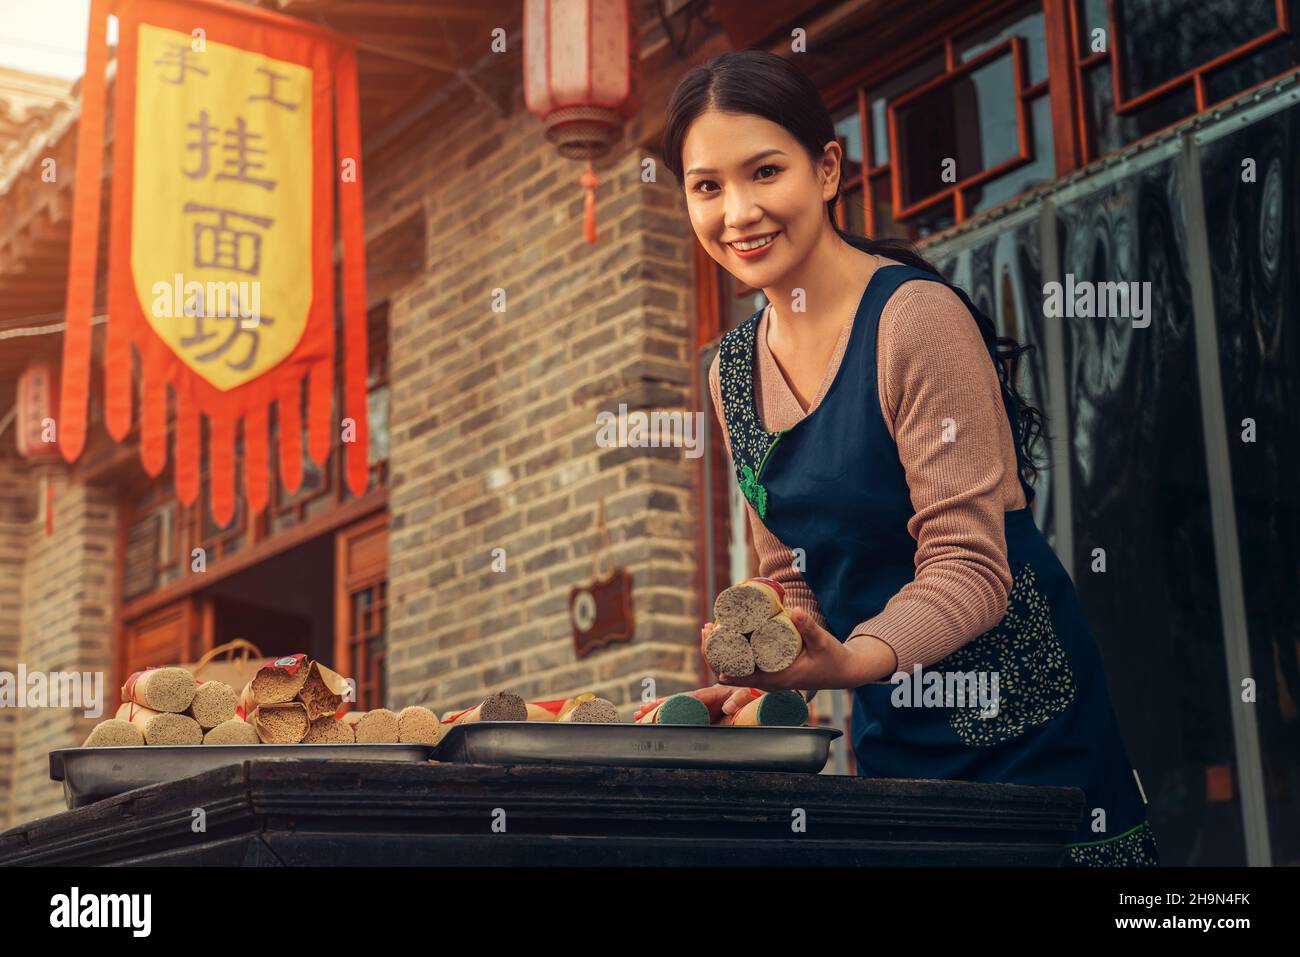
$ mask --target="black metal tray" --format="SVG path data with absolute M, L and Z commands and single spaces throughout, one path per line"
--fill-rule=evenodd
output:
M 453 726 L 436 747 L 433 756 L 438 761 L 474 764 L 537 764 L 779 771 L 819 773 L 828 760 L 830 743 L 843 732 L 821 727 L 751 727 L 526 721 L 486 721 Z
M 175 745 L 67 748 L 52 750 L 49 754 L 51 780 L 62 781 L 66 804 L 70 810 L 138 788 L 188 777 L 216 768 L 255 759 L 282 758 L 317 760 L 340 759 L 420 763 L 428 760 L 435 747 L 421 744 L 241 744 L 237 745 Z

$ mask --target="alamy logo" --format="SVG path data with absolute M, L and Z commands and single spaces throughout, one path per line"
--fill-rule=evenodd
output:
M 696 458 L 703 454 L 700 441 L 703 425 L 703 412 L 658 412 L 628 411 L 626 403 L 619 403 L 617 415 L 608 411 L 598 412 L 596 416 L 597 431 L 596 442 L 599 447 L 684 447 L 688 458 Z
M 53 708 L 82 708 L 86 718 L 99 718 L 103 713 L 103 672 L 28 672 L 24 663 L 19 663 L 17 673 L 0 670 L 0 707 Z
M 209 281 L 205 283 L 197 281 L 185 281 L 182 274 L 176 273 L 172 283 L 161 281 L 154 283 L 151 289 L 154 299 L 151 305 L 152 316 L 159 319 L 197 318 L 239 318 L 241 328 L 250 329 L 257 328 L 262 321 L 260 306 L 260 281 Z
M 1112 318 L 1131 319 L 1134 328 L 1146 328 L 1151 323 L 1151 282 L 1105 282 L 1077 281 L 1073 273 L 1068 273 L 1064 284 L 1054 281 L 1044 284 L 1044 316 L 1048 318 Z
M 57 894 L 51 898 L 50 926 L 56 928 L 131 928 L 135 937 L 148 937 L 151 931 L 151 894 L 81 894 L 78 887 L 73 886 L 69 894 Z
M 923 674 L 920 664 L 914 664 L 911 673 L 898 671 L 889 680 L 897 686 L 891 694 L 891 702 L 895 708 L 926 707 L 973 707 L 978 704 L 980 718 L 995 718 L 999 711 L 999 672 L 928 671 Z

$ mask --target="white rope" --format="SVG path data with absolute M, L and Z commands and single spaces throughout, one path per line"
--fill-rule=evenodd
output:
M 66 331 L 66 322 L 58 322 L 39 326 L 32 326 L 0 331 L 0 341 L 12 338 L 60 333 Z M 91 322 L 92 326 L 106 323 L 109 317 L 104 315 L 92 317 Z

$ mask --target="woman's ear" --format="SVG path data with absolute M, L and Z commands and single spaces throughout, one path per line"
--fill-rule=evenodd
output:
M 836 139 L 828 142 L 824 148 L 823 155 L 818 165 L 819 176 L 822 182 L 823 202 L 827 202 L 833 199 L 838 191 L 842 170 L 843 149 Z

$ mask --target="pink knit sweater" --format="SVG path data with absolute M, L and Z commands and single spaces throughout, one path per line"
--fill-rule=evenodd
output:
M 858 624 L 844 640 L 861 635 L 875 636 L 894 649 L 899 672 L 934 663 L 997 624 L 1004 614 L 1012 581 L 1006 554 L 1004 513 L 1026 505 L 1017 477 L 1015 452 L 994 368 L 973 317 L 952 291 L 936 282 L 910 282 L 901 286 L 888 301 L 880 317 L 876 369 L 884 422 L 896 444 L 915 512 L 907 528 L 917 543 L 914 579 L 896 593 L 878 615 Z M 789 428 L 819 405 L 839 369 L 853 323 L 847 320 L 820 386 L 807 411 L 799 404 L 767 342 L 769 303 L 757 328 L 754 392 L 761 427 L 768 432 Z M 758 574 L 784 584 L 788 603 L 804 609 L 825 628 L 827 623 L 810 588 L 793 566 L 794 553 L 765 527 L 752 505 L 745 502 L 759 562 Z M 730 455 L 730 444 L 721 397 L 719 359 L 716 355 L 708 372 L 712 400 Z

